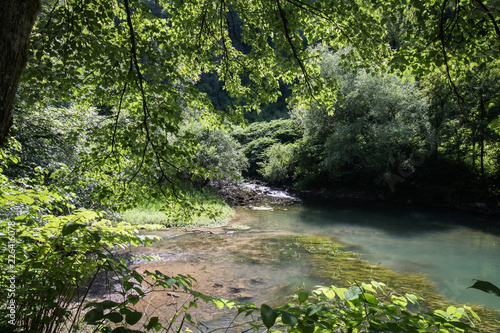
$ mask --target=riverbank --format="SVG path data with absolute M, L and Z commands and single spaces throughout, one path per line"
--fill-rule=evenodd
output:
M 227 225 L 228 221 L 233 217 L 234 211 L 226 202 L 208 188 L 186 187 L 177 191 L 181 199 L 179 202 L 175 197 L 169 201 L 158 199 L 151 201 L 146 201 L 134 208 L 126 211 L 121 214 L 121 218 L 125 221 L 133 225 L 155 224 L 170 228 L 218 227 Z

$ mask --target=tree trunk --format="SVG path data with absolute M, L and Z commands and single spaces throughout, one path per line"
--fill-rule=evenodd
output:
M 41 8 L 41 0 L 0 0 L 0 97 L 0 146 L 5 146 L 13 120 L 12 117 L 12 109 L 20 76 L 26 64 L 28 57 L 28 50 L 30 35 L 39 11 Z

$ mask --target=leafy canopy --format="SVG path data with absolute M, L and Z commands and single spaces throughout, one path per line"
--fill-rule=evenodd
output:
M 130 189 L 136 179 L 151 185 L 169 180 L 180 171 L 194 166 L 190 157 L 198 145 L 194 137 L 182 136 L 182 146 L 178 140 L 169 140 L 169 135 L 178 133 L 185 107 L 213 114 L 213 107 L 206 96 L 198 91 L 195 84 L 203 73 L 215 73 L 232 99 L 232 108 L 236 116 L 247 110 L 258 110 L 261 105 L 276 101 L 280 93 L 280 84 L 295 85 L 292 103 L 305 106 L 313 101 L 327 111 L 332 111 L 339 94 L 336 78 L 323 78 L 316 62 L 307 60 L 318 56 L 317 49 L 307 46 L 320 44 L 334 50 L 350 45 L 354 48 L 343 56 L 350 66 L 368 69 L 387 65 L 402 72 L 409 71 L 421 75 L 436 69 L 445 70 L 452 83 L 455 75 L 461 75 L 472 66 L 481 66 L 494 58 L 498 51 L 500 31 L 498 27 L 498 3 L 477 1 L 348 1 L 326 0 L 309 1 L 289 0 L 221 0 L 215 1 L 181 0 L 94 0 L 90 2 L 49 0 L 45 2 L 32 36 L 31 57 L 23 76 L 19 99 L 27 106 L 31 104 L 51 104 L 55 101 L 71 101 L 77 107 L 93 105 L 111 107 L 112 122 L 106 124 L 103 138 L 93 147 L 86 169 L 99 163 L 102 172 L 116 174 L 123 194 Z M 390 50 L 388 33 L 405 17 L 404 41 L 398 49 Z M 143 172 L 146 165 L 155 165 L 156 172 Z

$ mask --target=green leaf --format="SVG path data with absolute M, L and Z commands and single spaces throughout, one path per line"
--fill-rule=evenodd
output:
M 28 205 L 30 205 L 34 203 L 34 199 L 31 197 L 24 194 L 22 194 L 17 197 L 18 201 L 24 203 Z
M 418 296 L 411 294 L 406 294 L 407 299 L 412 303 L 412 304 L 417 305 L 420 307 L 419 303 L 418 302 Z
M 149 330 L 156 327 L 157 326 L 159 322 L 159 318 L 157 316 L 155 317 L 150 318 L 149 323 L 146 325 L 143 326 L 148 330 Z
M 132 311 L 131 312 L 126 314 L 126 322 L 130 325 L 135 325 L 142 317 L 142 312 Z
M 298 300 L 300 304 L 304 302 L 308 299 L 309 295 L 310 295 L 309 292 L 305 291 L 300 291 L 302 292 L 299 292 L 298 296 Z
M 62 235 L 65 236 L 66 236 L 74 232 L 79 228 L 83 226 L 83 225 L 72 222 L 67 222 L 62 229 Z
M 379 302 L 378 301 L 375 296 L 372 295 L 368 293 L 364 293 L 360 295 L 360 299 L 366 302 L 374 305 L 378 305 Z
M 475 280 L 476 282 L 471 286 L 467 288 L 472 288 L 477 289 L 483 291 L 487 293 L 493 294 L 499 297 L 500 297 L 500 289 L 496 286 L 489 282 L 480 280 Z
M 311 316 L 313 315 L 320 310 L 322 309 L 318 306 L 314 304 L 313 305 L 309 307 L 306 311 L 306 316 L 310 317 Z
M 94 240 L 94 241 L 98 243 L 99 241 L 100 243 L 101 238 L 97 232 L 91 232 L 91 236 Z
M 313 333 L 315 329 L 315 326 L 312 326 L 306 325 L 302 322 L 299 322 L 298 327 L 299 331 L 303 333 Z
M 282 312 L 282 317 L 283 323 L 287 325 L 294 326 L 298 323 L 298 318 L 294 315 L 288 312 Z
M 356 299 L 362 294 L 362 290 L 360 287 L 354 286 L 345 291 L 344 295 L 346 300 L 349 300 Z
M 270 329 L 275 323 L 278 316 L 275 310 L 274 310 L 266 304 L 262 304 L 261 309 L 261 317 L 263 322 L 267 329 Z
M 141 298 L 137 295 L 127 295 L 127 299 L 134 305 L 138 303 L 140 299 Z
M 218 308 L 220 310 L 225 306 L 224 302 L 220 301 L 222 300 L 216 299 L 211 300 L 213 301 L 213 302 Z
M 87 312 L 87 313 L 84 318 L 84 321 L 88 323 L 93 323 L 98 321 L 104 318 L 103 312 L 102 308 L 95 308 Z
M 107 300 L 97 303 L 94 303 L 99 307 L 103 309 L 111 309 L 119 305 L 119 303 L 113 301 Z
M 490 122 L 489 127 L 494 130 L 498 132 L 500 132 L 500 118 L 497 118 Z
M 112 312 L 105 315 L 104 318 L 108 319 L 112 322 L 114 323 L 118 323 L 122 321 L 123 320 L 123 316 L 120 314 L 116 312 Z

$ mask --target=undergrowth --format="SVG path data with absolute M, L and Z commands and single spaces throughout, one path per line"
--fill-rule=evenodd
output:
M 182 204 L 179 202 L 165 202 L 158 199 L 151 201 L 144 201 L 135 208 L 125 211 L 122 215 L 123 220 L 133 225 L 142 224 L 159 224 L 168 227 L 216 227 L 225 226 L 233 215 L 233 210 L 223 200 L 219 198 L 209 190 L 191 187 L 185 189 L 179 194 L 182 199 Z

